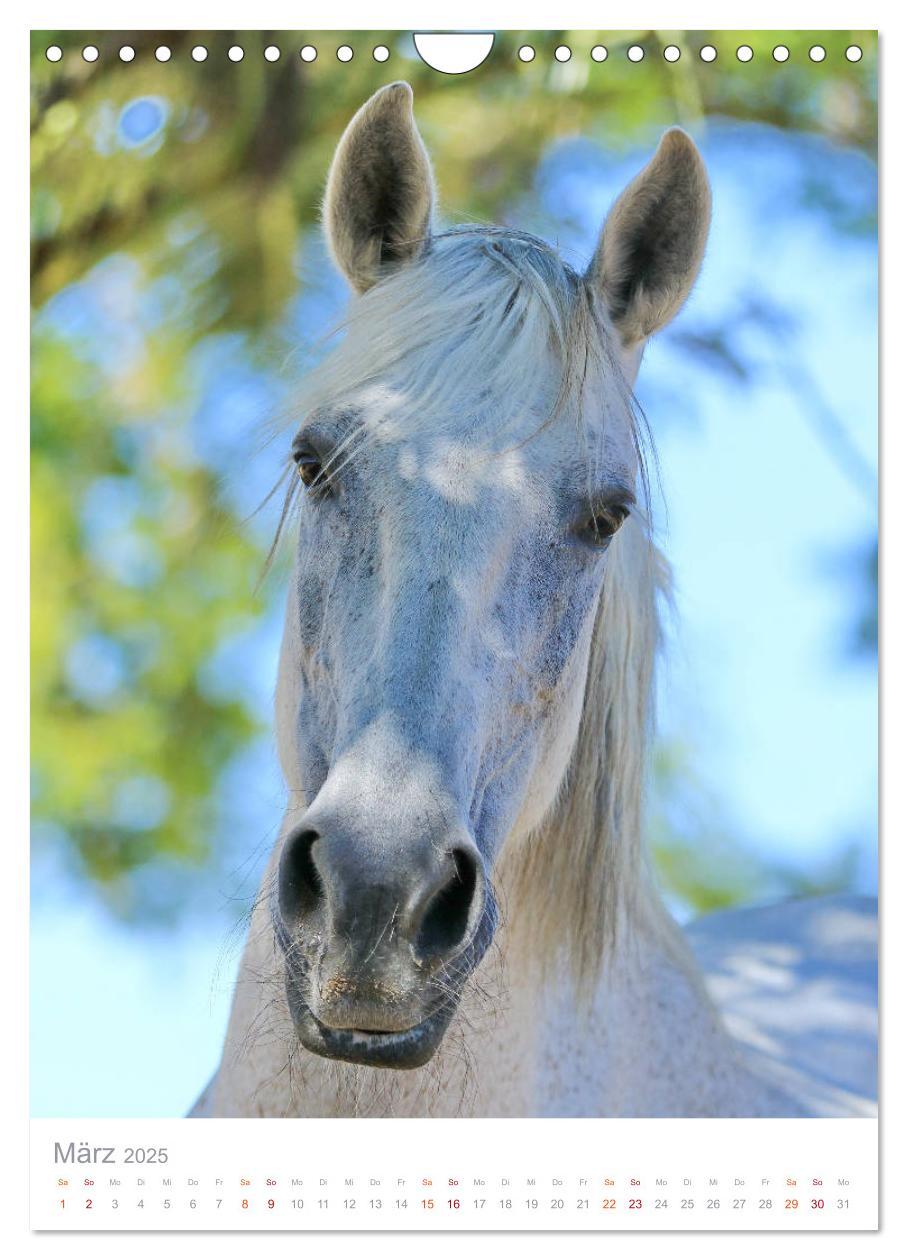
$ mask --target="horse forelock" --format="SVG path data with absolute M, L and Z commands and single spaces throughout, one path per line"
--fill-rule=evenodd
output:
M 402 437 L 427 429 L 440 433 L 467 415 L 484 422 L 489 437 L 509 437 L 518 445 L 532 439 L 540 425 L 572 417 L 579 422 L 584 399 L 593 395 L 601 423 L 585 434 L 592 466 L 604 453 L 592 438 L 625 426 L 633 433 L 643 466 L 646 424 L 620 369 L 618 340 L 597 292 L 544 241 L 515 229 L 465 226 L 435 236 L 423 257 L 391 272 L 368 291 L 352 299 L 345 319 L 315 346 L 316 362 L 292 397 L 286 413 L 287 424 L 324 411 L 361 411 L 364 423 L 353 426 L 336 459 L 351 459 L 366 443 L 378 439 L 386 422 Z

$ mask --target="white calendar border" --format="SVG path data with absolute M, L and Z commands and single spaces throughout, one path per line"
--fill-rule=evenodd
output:
M 66 0 L 42 0 L 29 6 L 28 25 L 35 29 L 90 29 L 297 30 L 497 30 L 600 29 L 623 30 L 652 29 L 740 29 L 797 30 L 876 29 L 889 10 L 888 2 L 858 5 L 839 0 L 754 5 L 751 20 L 741 5 L 731 9 L 719 0 L 709 2 L 636 4 L 621 0 L 606 6 L 587 0 L 570 0 L 557 4 L 543 0 L 461 0 L 457 3 L 430 3 L 426 0 L 394 0 L 374 5 L 342 2 L 300 5 L 289 0 L 268 0 L 252 8 L 241 0 L 195 0 L 182 4 L 177 0 L 161 0 L 153 5 L 132 4 L 126 14 L 117 0 L 88 0 L 75 6 Z M 898 23 L 893 20 L 886 28 L 894 34 Z M 261 19 L 250 26 L 250 13 Z
M 184 3 L 162 0 L 154 6 L 51 0 L 26 7 L 25 22 L 33 28 L 72 29 L 250 28 L 255 29 L 551 29 L 599 28 L 622 29 L 867 29 L 880 25 L 881 137 L 883 154 L 882 225 L 887 276 L 907 277 L 905 236 L 899 233 L 908 185 L 898 149 L 897 120 L 908 119 L 908 75 L 900 61 L 908 51 L 908 24 L 894 4 L 797 3 L 731 7 L 726 3 L 653 4 L 527 3 L 385 4 L 380 6 L 271 3 Z M 28 97 L 27 34 L 15 24 L 1 46 L 7 57 L 2 73 L 4 154 L 22 182 L 13 190 L 7 177 L 1 211 L 8 254 L 3 292 L 8 394 L 1 503 L 6 540 L 24 540 L 27 517 L 27 437 L 22 419 L 28 412 L 28 333 L 24 314 L 28 288 L 26 251 L 28 143 L 23 117 Z M 905 388 L 893 372 L 883 379 L 882 405 L 885 425 L 882 497 L 884 599 L 882 609 L 883 676 L 887 698 L 882 711 L 882 836 L 889 838 L 881 864 L 887 889 L 907 889 L 905 836 L 907 778 L 900 763 L 898 710 L 908 699 L 905 662 L 894 654 L 891 644 L 908 641 L 907 597 L 896 566 L 905 567 L 894 541 L 908 537 L 908 498 L 899 482 L 908 469 Z M 19 893 L 27 887 L 27 691 L 26 686 L 27 626 L 10 611 L 28 607 L 27 562 L 23 546 L 15 545 L 6 565 L 7 597 L 0 630 L 5 706 L 2 746 L 7 829 L 7 876 Z M 882 969 L 884 1051 L 881 1056 L 883 1112 L 883 1230 L 878 1236 L 862 1235 L 860 1246 L 882 1246 L 885 1253 L 905 1239 L 905 1188 L 900 1181 L 896 1142 L 906 1114 L 905 1036 L 906 1018 L 899 991 L 904 985 L 895 961 Z M 19 964 L 6 968 L 7 1014 L 0 1051 L 6 1085 L 1 1171 L 8 1225 L 5 1236 L 23 1241 L 26 1171 L 28 1053 L 26 1044 L 27 978 Z M 825 1232 L 819 1235 L 735 1234 L 734 1250 L 804 1254 L 821 1245 L 824 1253 L 855 1254 L 851 1236 Z M 900 364 L 904 333 L 891 280 L 883 286 L 882 363 Z M 3 929 L 7 959 L 21 960 L 27 952 L 28 900 L 19 894 L 4 909 Z M 885 958 L 906 958 L 906 919 L 884 890 L 881 899 Z M 75 1258 L 124 1249 L 119 1234 L 65 1235 L 67 1255 Z M 370 1260 L 425 1248 L 422 1234 L 369 1236 Z M 672 1235 L 673 1256 L 699 1255 L 703 1248 L 729 1249 L 724 1234 Z M 521 1234 L 518 1241 L 522 1256 L 549 1255 L 553 1243 L 546 1234 Z M 319 1253 L 340 1254 L 366 1236 L 319 1235 Z M 157 1252 L 162 1242 L 156 1234 L 129 1234 L 128 1255 Z M 463 1253 L 460 1235 L 436 1233 L 430 1244 L 435 1254 Z M 247 1254 L 249 1245 L 241 1235 L 218 1235 L 219 1255 Z M 604 1242 L 598 1234 L 572 1236 L 571 1249 L 601 1255 Z M 169 1255 L 180 1256 L 199 1246 L 191 1235 L 172 1235 L 165 1240 Z M 52 1248 L 58 1235 L 25 1235 L 29 1254 Z M 620 1248 L 659 1246 L 652 1234 L 621 1235 Z M 300 1248 L 307 1240 L 280 1233 L 268 1246 Z

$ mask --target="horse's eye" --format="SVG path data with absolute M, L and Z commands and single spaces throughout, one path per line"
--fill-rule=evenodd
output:
M 604 547 L 617 532 L 629 514 L 629 510 L 620 504 L 599 510 L 585 520 L 579 531 L 584 541 L 595 547 Z
M 323 476 L 324 468 L 321 460 L 315 452 L 308 449 L 304 449 L 294 452 L 294 459 L 296 463 L 300 479 L 306 488 L 310 489 L 318 483 L 320 487 L 324 486 Z

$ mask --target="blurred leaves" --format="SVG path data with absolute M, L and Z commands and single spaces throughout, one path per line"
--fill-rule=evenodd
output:
M 342 291 L 313 235 L 324 179 L 336 141 L 355 109 L 381 84 L 404 77 L 415 86 L 421 131 L 438 160 L 444 212 L 451 218 L 513 220 L 571 242 L 590 208 L 560 196 L 546 205 L 545 156 L 586 142 L 596 162 L 621 160 L 672 122 L 699 130 L 714 117 L 789 133 L 797 147 L 798 197 L 833 231 L 860 235 L 873 231 L 872 205 L 850 197 L 845 167 L 826 161 L 829 145 L 871 161 L 876 152 L 875 37 L 867 32 L 504 32 L 487 62 L 470 76 L 441 76 L 424 65 L 399 32 L 75 32 L 32 32 L 32 218 L 33 332 L 32 595 L 33 791 L 36 851 L 50 845 L 70 872 L 128 917 L 184 903 L 184 868 L 226 862 L 221 800 L 231 772 L 269 727 L 267 691 L 223 664 L 226 645 L 242 639 L 279 598 L 280 575 L 256 595 L 268 529 L 250 516 L 280 465 L 274 452 L 259 460 L 257 434 L 285 403 L 284 364 L 335 316 Z M 753 889 L 756 878 L 739 853 L 663 814 L 656 837 L 662 875 L 685 902 L 702 908 L 729 903 Z M 747 389 L 754 371 L 753 312 L 739 311 L 678 333 L 678 349 Z M 664 749 L 658 780 L 675 797 L 684 777 L 678 760 Z M 354 60 L 341 68 L 332 52 L 341 41 L 353 46 Z M 769 51 L 783 41 L 792 51 L 788 64 L 775 65 Z M 812 64 L 806 50 L 819 41 L 830 50 L 825 62 Z M 666 42 L 682 47 L 681 61 L 671 66 L 660 53 Z M 297 52 L 305 42 L 319 45 L 318 60 L 303 64 Z M 601 42 L 610 50 L 606 63 L 592 63 L 588 49 Z M 715 64 L 702 63 L 697 50 L 708 42 L 719 50 Z M 377 42 L 393 51 L 384 67 L 370 58 Z M 858 65 L 843 59 L 850 42 L 867 50 Z M 260 51 L 270 43 L 283 49 L 278 63 L 266 63 Z M 688 861 L 692 845 L 716 855 L 708 863 Z M 124 42 L 137 50 L 134 62 L 122 63 L 116 52 Z M 873 635 L 868 605 L 859 629 L 861 643 Z M 58 65 L 43 56 L 49 42 L 65 50 Z M 529 65 L 515 58 L 525 42 L 538 51 Z M 562 42 L 575 50 L 566 64 L 551 57 Z M 639 66 L 625 57 L 632 42 L 647 53 Z M 89 41 L 101 50 L 94 64 L 78 55 Z M 755 48 L 750 64 L 734 57 L 741 42 Z M 239 64 L 225 57 L 234 42 L 247 50 Z M 210 49 L 203 63 L 189 57 L 196 43 Z M 173 50 L 166 64 L 153 57 L 159 43 Z M 262 837 L 243 837 L 244 854 Z

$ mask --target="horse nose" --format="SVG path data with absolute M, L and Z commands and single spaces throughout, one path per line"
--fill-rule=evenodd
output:
M 278 879 L 278 905 L 284 925 L 293 936 L 319 921 L 329 938 L 342 939 L 346 948 L 362 958 L 373 957 L 393 941 L 407 946 L 420 967 L 436 967 L 456 956 L 471 940 L 481 917 L 484 898 L 484 880 L 480 855 L 466 837 L 442 846 L 427 845 L 418 855 L 404 850 L 382 855 L 322 827 L 303 827 L 288 837 L 281 856 Z
M 454 845 L 449 851 L 436 880 L 424 882 L 407 918 L 415 958 L 420 964 L 429 965 L 444 962 L 459 952 L 475 930 L 481 911 L 483 896 L 480 861 L 476 850 Z

